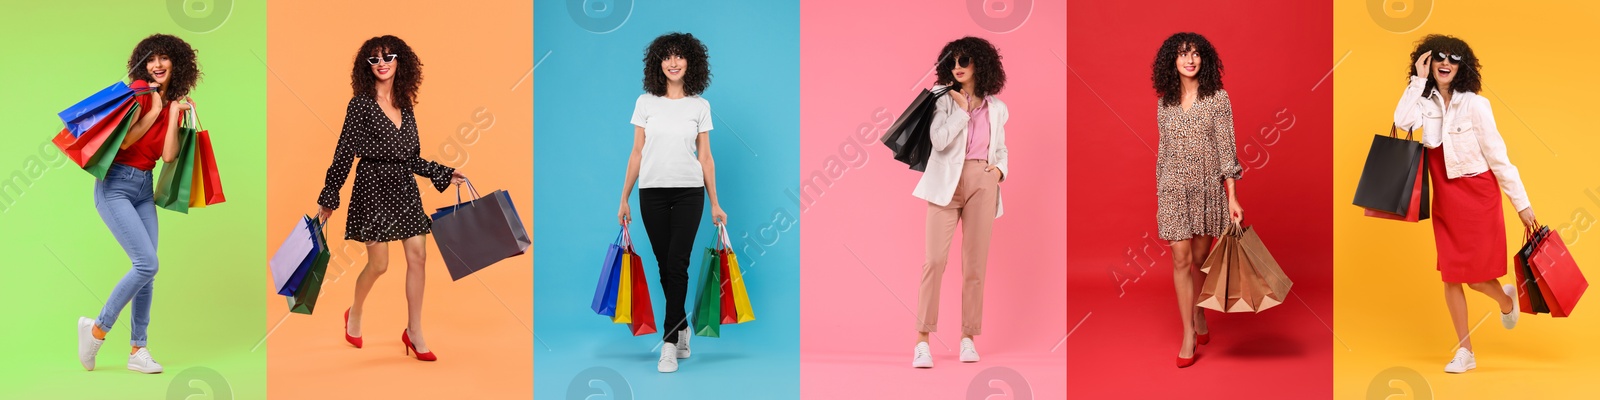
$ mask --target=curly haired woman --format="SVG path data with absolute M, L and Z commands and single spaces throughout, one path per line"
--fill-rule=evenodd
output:
M 79 362 L 87 370 L 94 370 L 96 354 L 125 306 L 132 303 L 131 353 L 127 365 L 128 369 L 144 373 L 160 373 L 163 369 L 146 348 L 154 281 L 158 268 L 158 220 L 155 207 L 152 171 L 158 158 L 166 164 L 175 161 L 180 150 L 179 129 L 181 115 L 194 105 L 187 95 L 193 90 L 201 76 L 194 49 L 182 39 L 172 35 L 156 34 L 144 39 L 136 46 L 126 64 L 131 79 L 157 89 L 134 97 L 144 115 L 139 115 L 123 141 L 104 179 L 97 180 L 94 189 L 94 201 L 99 215 L 131 260 L 132 267 L 111 291 L 97 319 L 80 317 L 77 326 Z
M 1504 140 L 1497 129 L 1489 101 L 1476 93 L 1481 90 L 1480 64 L 1470 47 L 1461 39 L 1443 35 L 1428 35 L 1418 43 L 1408 60 L 1414 60 L 1408 75 L 1409 83 L 1395 109 L 1394 125 L 1403 129 L 1422 129 L 1433 199 L 1431 213 L 1437 256 L 1436 269 L 1440 271 L 1447 305 L 1459 345 L 1453 358 L 1445 367 L 1446 373 L 1462 373 L 1477 367 L 1468 325 L 1464 284 L 1496 301 L 1504 328 L 1512 329 L 1518 320 L 1516 285 L 1501 285 L 1498 278 L 1506 274 L 1507 249 L 1500 194 L 1504 193 L 1516 209 L 1524 225 L 1530 230 L 1539 226 L 1517 169 L 1510 161 Z
M 1199 285 L 1204 281 L 1197 266 L 1209 255 L 1213 239 L 1221 235 L 1229 224 L 1239 224 L 1243 211 L 1236 196 L 1235 181 L 1241 178 L 1242 169 L 1237 159 L 1231 102 L 1222 82 L 1223 66 L 1215 49 L 1203 35 L 1185 32 L 1172 35 L 1163 42 L 1152 64 L 1152 84 L 1158 96 L 1157 121 L 1160 137 L 1157 159 L 1157 219 L 1160 237 L 1170 242 L 1174 266 L 1174 280 L 1184 337 L 1175 363 L 1180 369 L 1194 364 L 1196 346 L 1210 342 L 1202 308 L 1196 306 Z
M 390 241 L 401 241 L 407 266 L 406 293 L 408 308 L 408 326 L 400 338 L 408 354 L 413 353 L 419 361 L 433 361 L 437 359 L 423 340 L 422 313 L 425 281 L 426 235 L 431 232 L 431 220 L 423 211 L 415 175 L 429 178 L 435 189 L 442 192 L 451 184 L 464 182 L 466 177 L 455 169 L 421 158 L 417 124 L 413 112 L 422 78 L 420 59 L 404 41 L 394 35 L 368 39 L 354 56 L 351 77 L 353 96 L 348 103 L 343 127 L 318 200 L 320 220 L 326 221 L 340 204 L 339 191 L 344 185 L 354 159 L 359 157 L 348 214 L 345 240 L 365 242 L 368 261 L 356 282 L 352 306 L 345 314 L 345 340 L 357 348 L 362 347 L 361 326 L 364 302 L 377 278 L 387 271 Z
M 637 98 L 631 120 L 634 138 L 618 213 L 618 222 L 625 226 L 632 220 L 628 202 L 636 183 L 639 187 L 640 212 L 657 262 L 665 302 L 663 340 L 658 365 L 658 372 L 670 373 L 678 370 L 678 359 L 690 357 L 689 342 L 691 335 L 684 308 L 688 282 L 688 268 L 705 202 L 709 196 L 713 223 L 725 226 L 727 218 L 717 198 L 714 161 L 708 132 L 713 129 L 710 103 L 699 96 L 710 85 L 711 77 L 706 46 L 691 34 L 675 32 L 659 36 L 647 47 L 643 61 L 643 87 L 646 92 Z
M 937 328 L 941 278 L 949 258 L 949 250 L 958 222 L 962 230 L 962 335 L 959 360 L 967 363 L 980 361 L 973 338 L 981 333 L 984 281 L 994 220 L 1003 214 L 999 186 L 1008 176 L 1004 126 L 1009 116 L 1007 106 L 994 96 L 1004 88 L 1006 77 L 998 50 L 989 41 L 976 37 L 964 37 L 946 44 L 941 51 L 936 69 L 938 74 L 936 90 L 947 89 L 937 100 L 929 131 L 932 147 L 927 166 L 913 192 L 914 197 L 927 201 L 925 236 L 925 258 L 918 299 L 917 339 L 912 366 L 916 368 L 932 368 L 933 362 L 927 339 Z

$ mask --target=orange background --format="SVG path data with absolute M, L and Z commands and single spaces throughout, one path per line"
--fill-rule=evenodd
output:
M 351 94 L 349 74 L 355 51 L 368 38 L 391 33 L 407 41 L 424 64 L 424 79 L 415 111 L 424 158 L 462 170 L 484 194 L 500 188 L 509 191 L 527 230 L 532 233 L 532 4 L 525 1 L 474 2 L 470 7 L 447 2 L 409 2 L 378 7 L 365 2 L 275 1 L 267 6 L 267 78 L 268 148 L 267 255 L 273 254 L 301 215 L 314 211 Z M 364 349 L 356 349 L 342 341 L 342 313 L 351 304 L 354 282 L 367 261 L 363 244 L 343 240 L 352 174 L 342 191 L 341 209 L 336 211 L 327 230 L 332 257 L 315 315 L 289 314 L 283 297 L 266 283 L 268 334 L 260 350 L 268 353 L 268 395 L 273 398 L 475 398 L 527 396 L 532 394 L 532 255 L 513 257 L 458 281 L 451 281 L 432 238 L 428 239 L 427 281 L 423 318 L 427 342 L 441 360 L 427 364 L 404 356 L 398 333 L 406 327 L 405 275 L 407 270 L 400 244 L 391 242 L 389 268 L 368 296 L 363 327 Z M 439 194 L 421 181 L 425 211 L 455 203 L 454 189 Z

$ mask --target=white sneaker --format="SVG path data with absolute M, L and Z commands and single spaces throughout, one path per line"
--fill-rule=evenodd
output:
M 960 361 L 966 363 L 978 362 L 980 358 L 975 348 L 974 343 L 971 338 L 963 338 L 960 344 Z
M 658 364 L 658 372 L 665 373 L 670 373 L 678 370 L 677 354 L 677 350 L 675 345 L 671 343 L 663 343 L 661 353 Z
M 1509 313 L 1501 315 L 1502 324 L 1507 329 L 1511 329 L 1515 327 L 1520 316 L 1519 307 L 1519 298 L 1515 286 L 1511 284 L 1507 284 L 1503 286 L 1503 291 L 1510 297 L 1513 302 L 1512 311 Z
M 914 358 L 912 364 L 913 368 L 933 368 L 933 360 L 931 356 L 931 352 L 927 342 L 919 342 L 914 349 Z
M 80 317 L 78 321 L 77 328 L 78 357 L 81 365 L 88 371 L 92 371 L 95 366 L 95 359 L 98 351 L 104 342 L 104 339 L 95 339 L 93 335 L 93 331 L 95 324 L 95 320 L 84 317 Z
M 149 374 L 159 373 L 163 372 L 163 367 L 153 359 L 147 348 L 141 348 L 136 352 L 129 356 L 129 360 L 127 365 L 128 369 L 139 372 Z
M 691 354 L 689 344 L 690 339 L 692 335 L 688 328 L 686 328 L 679 332 L 678 341 L 677 358 L 689 358 Z
M 1445 367 L 1445 372 L 1450 373 L 1462 373 L 1476 368 L 1475 357 L 1471 351 L 1463 348 L 1458 348 L 1454 357 Z

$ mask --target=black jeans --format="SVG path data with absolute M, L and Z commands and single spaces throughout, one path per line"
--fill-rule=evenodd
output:
M 666 303 L 662 325 L 663 341 L 677 344 L 679 331 L 688 328 L 684 304 L 687 293 L 689 264 L 704 206 L 705 189 L 701 187 L 687 188 L 640 188 L 640 214 L 657 261 L 661 286 Z

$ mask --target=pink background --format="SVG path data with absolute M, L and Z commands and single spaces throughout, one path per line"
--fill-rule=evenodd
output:
M 866 398 L 887 395 L 903 398 L 964 396 L 981 371 L 999 366 L 1018 371 L 1038 399 L 1065 397 L 1065 205 L 1065 9 L 1061 2 L 1034 2 L 1029 18 L 1013 31 L 992 34 L 977 23 L 964 1 L 880 1 L 853 3 L 847 8 L 834 3 L 804 2 L 801 9 L 801 184 L 793 200 L 801 214 L 801 388 L 803 398 Z M 920 175 L 899 162 L 876 140 L 921 89 L 933 84 L 931 68 L 945 42 L 969 35 L 987 38 L 1001 50 L 1009 84 L 998 97 L 1008 105 L 1011 116 L 1006 128 L 1011 174 L 1001 188 L 1006 214 L 996 221 L 987 277 L 984 331 L 976 340 L 984 361 L 966 365 L 957 360 L 960 336 L 960 239 L 958 234 L 943 281 L 939 328 L 931 342 L 936 367 L 919 371 L 909 367 L 915 336 L 915 310 L 923 260 L 926 202 L 910 195 Z M 985 393 L 1018 395 L 1020 382 L 978 382 Z M 1017 13 L 1022 2 L 1009 3 Z

